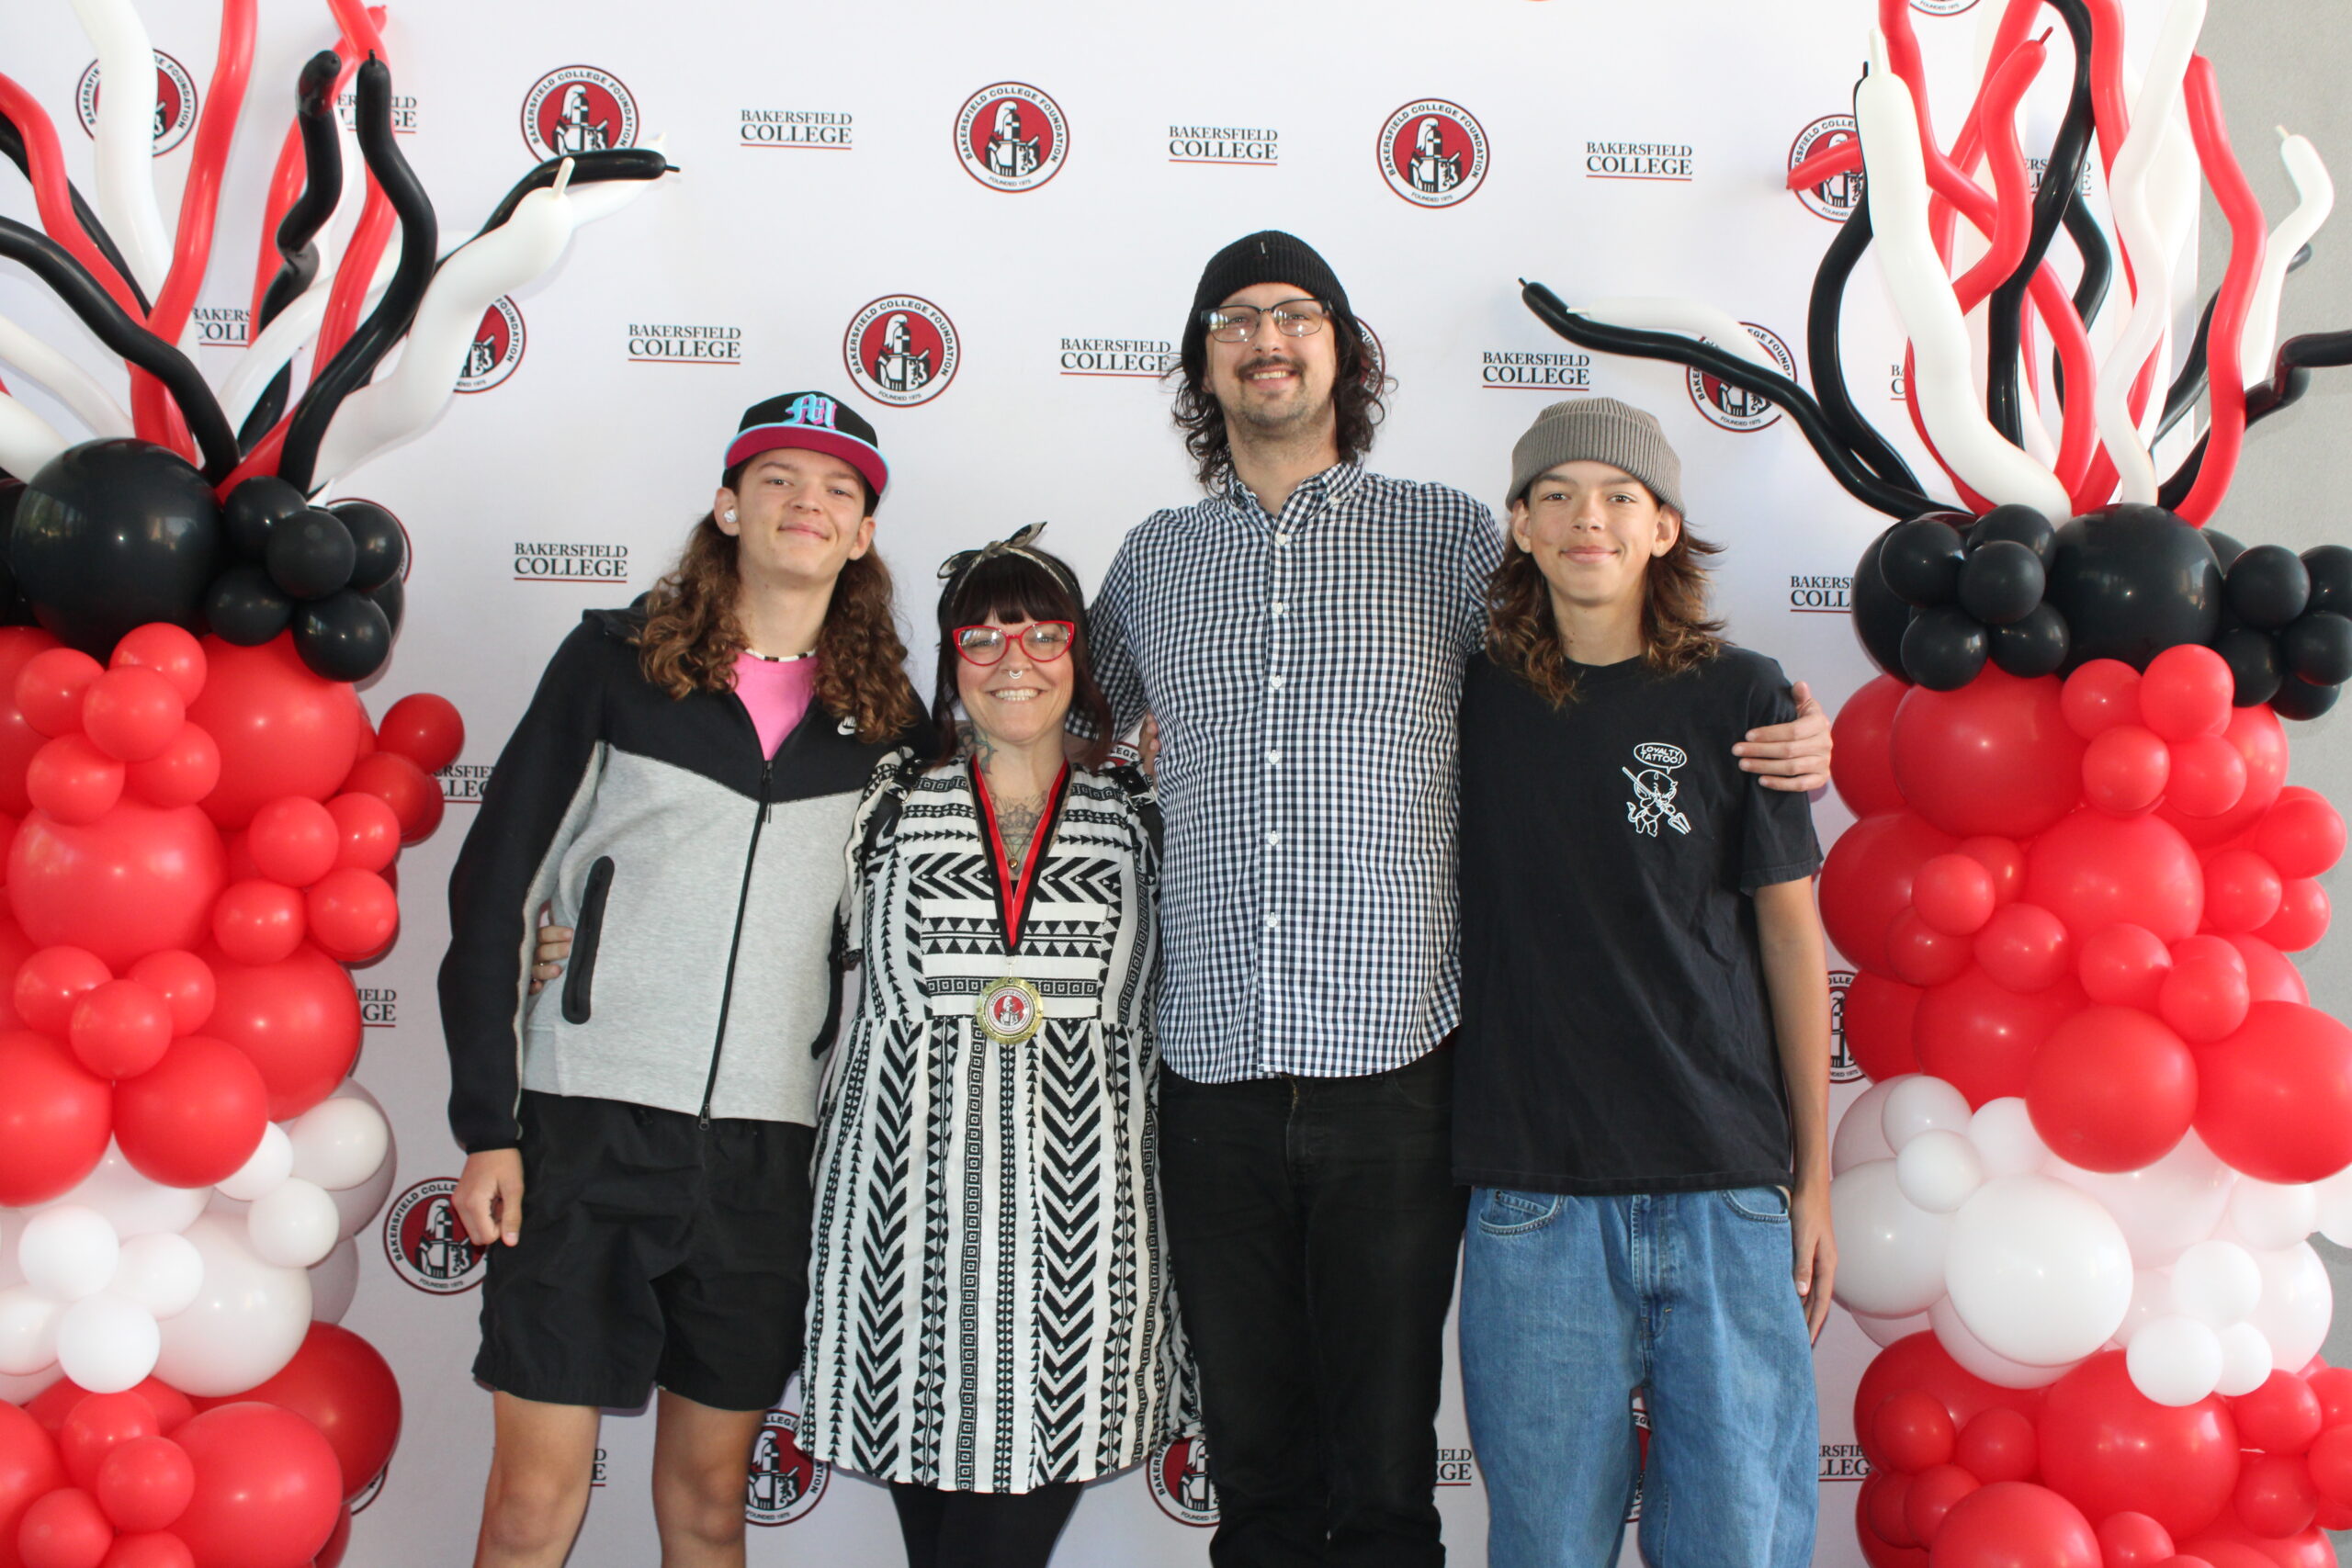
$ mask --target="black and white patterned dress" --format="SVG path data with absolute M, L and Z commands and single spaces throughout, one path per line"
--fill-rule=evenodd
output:
M 995 866 L 967 765 L 959 761 L 917 776 L 862 857 L 868 822 L 891 782 L 887 766 L 866 794 L 851 842 L 850 943 L 862 953 L 862 998 L 828 1074 L 820 1106 L 802 1445 L 813 1457 L 882 1479 L 948 1490 L 1007 1493 L 1089 1479 L 1135 1464 L 1192 1421 L 1191 1373 L 1176 1314 L 1156 1177 L 1156 859 L 1135 795 L 1116 778 L 1073 768 L 1049 840 L 1039 842 L 1017 952 L 1007 956 Z M 982 991 L 1010 976 L 1027 981 L 1042 1001 L 1042 1026 L 1017 1045 L 990 1040 L 976 1018 Z

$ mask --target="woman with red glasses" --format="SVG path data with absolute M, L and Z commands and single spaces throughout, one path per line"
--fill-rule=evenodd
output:
M 1042 1568 L 1086 1481 L 1140 1462 L 1191 1419 L 1191 1376 L 1165 1261 L 1154 1155 L 1157 812 L 1142 778 L 1094 743 L 1069 756 L 1064 721 L 1074 705 L 1104 736 L 1112 716 L 1088 666 L 1082 595 L 1069 567 L 1033 544 L 1035 526 L 945 565 L 934 719 L 941 761 L 885 762 L 854 818 L 843 922 L 844 969 L 860 995 L 820 1096 L 803 1445 L 812 1456 L 890 1483 L 913 1568 Z

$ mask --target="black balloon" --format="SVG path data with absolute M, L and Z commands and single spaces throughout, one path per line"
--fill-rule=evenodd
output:
M 2301 558 L 2281 545 L 2264 544 L 2245 550 L 2227 569 L 2225 590 L 2228 607 L 2241 624 L 2261 630 L 2276 630 L 2301 615 L 2306 607 L 2311 589 L 2310 574 Z
M 322 598 L 342 589 L 350 582 L 356 562 L 356 546 L 351 533 L 339 517 L 322 509 L 306 508 L 302 513 L 281 522 L 271 530 L 265 558 L 271 579 L 292 598 L 306 600 Z
M 1886 534 L 1880 556 L 1880 571 L 1889 588 L 1908 604 L 1923 607 L 1949 604 L 1956 592 L 1964 556 L 1963 542 L 1952 514 L 1930 513 L 1898 524 Z
M 363 680 L 380 668 L 390 651 L 391 635 L 390 622 L 381 608 L 366 595 L 346 588 L 321 599 L 300 604 L 294 618 L 293 641 L 299 654 L 311 671 L 330 681 L 350 682 Z
M 1969 615 L 1989 626 L 2004 626 L 2021 620 L 2041 604 L 2047 577 L 2041 558 L 2023 542 L 1997 539 L 1971 549 L 1960 575 L 1958 590 L 1959 604 Z
M 405 530 L 394 514 L 373 502 L 355 500 L 337 502 L 327 508 L 344 522 L 355 544 L 356 557 L 349 581 L 351 587 L 366 593 L 403 574 L 410 556 Z
M 2315 684 L 2292 674 L 2286 675 L 2271 702 L 2272 708 L 2282 717 L 2299 720 L 2309 720 L 2322 716 L 2334 706 L 2341 692 L 2341 686 Z
M 2014 541 L 2030 549 L 2046 569 L 2055 551 L 2055 528 L 2038 509 L 2020 504 L 2008 504 L 1993 508 L 1977 520 L 1967 539 L 1967 547 L 1973 552 L 1997 541 Z
M 2018 621 L 1987 628 L 1990 660 L 2006 672 L 2024 679 L 2053 674 L 2064 662 L 2071 643 L 2064 618 L 2049 604 L 2041 604 Z
M 6 540 L 13 527 L 16 511 L 25 490 L 24 482 L 11 478 L 0 478 L 0 625 L 20 626 L 33 624 L 34 617 L 30 606 L 17 588 L 13 571 L 6 561 Z
M 262 561 L 271 530 L 281 521 L 297 515 L 308 508 L 308 501 L 297 488 L 273 475 L 259 475 L 241 482 L 226 500 L 222 513 L 229 549 L 240 559 Z
M 2278 658 L 2289 671 L 2316 684 L 2335 685 L 2352 678 L 2352 620 L 2336 613 L 2322 611 L 2304 614 L 2286 626 L 2278 636 Z
M 2058 530 L 2056 553 L 2044 596 L 2066 620 L 2071 644 L 2064 671 L 2098 658 L 2119 659 L 2143 671 L 2157 652 L 2184 644 L 2210 645 L 2219 631 L 2223 593 L 2222 573 L 2199 530 L 2170 513 L 2150 505 L 2120 504 L 2072 519 Z
M 266 643 L 288 627 L 293 616 L 294 601 L 275 585 L 262 566 L 243 562 L 225 570 L 211 584 L 204 610 L 212 630 L 231 644 L 250 647 Z
M 17 584 L 42 626 L 71 646 L 103 660 L 126 631 L 159 620 L 194 628 L 220 556 L 220 509 L 210 488 L 195 468 L 164 446 L 119 436 L 84 443 L 62 451 L 33 477 L 17 507 L 8 541 L 8 558 Z
M 1874 538 L 1859 559 L 1852 581 L 1852 621 L 1858 637 L 1870 659 L 1882 671 L 1907 681 L 1902 664 L 1901 643 L 1913 612 L 1886 584 L 1878 565 L 1889 528 Z
M 2278 690 L 2283 673 L 2278 660 L 2276 638 L 2270 634 L 2239 626 L 2222 632 L 2214 646 L 2231 670 L 2234 682 L 2233 705 L 2242 708 L 2269 702 Z
M 2340 545 L 2322 545 L 2303 552 L 2301 558 L 2312 581 L 2308 608 L 2352 615 L 2352 548 Z
M 1933 691 L 1951 691 L 1965 685 L 1981 672 L 1990 654 L 1986 629 L 1957 607 L 1940 606 L 1923 611 L 1913 620 L 1902 641 L 1903 666 L 1913 682 Z
M 391 637 L 396 640 L 400 632 L 404 614 L 404 580 L 396 576 L 367 595 L 386 614 Z
M 2243 554 L 2246 547 L 2234 537 L 2208 525 L 2200 531 L 2225 576 L 2237 557 Z

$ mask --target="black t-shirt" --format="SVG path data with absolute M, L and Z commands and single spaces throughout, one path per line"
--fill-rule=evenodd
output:
M 1463 1019 L 1457 1055 L 1453 1164 L 1460 1183 L 1582 1194 L 1707 1190 L 1789 1182 L 1792 1140 L 1749 896 L 1758 887 L 1810 876 L 1822 860 L 1804 794 L 1767 790 L 1738 768 L 1729 748 L 1750 728 L 1794 717 L 1786 681 L 1775 660 L 1730 647 L 1681 675 L 1659 676 L 1641 660 L 1577 669 L 1577 695 L 1557 709 L 1482 653 L 1466 671 L 1460 744 Z

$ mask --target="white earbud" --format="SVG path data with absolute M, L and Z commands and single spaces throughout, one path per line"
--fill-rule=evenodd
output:
M 730 508 L 725 513 L 725 520 L 729 522 L 733 522 L 737 520 L 737 513 L 735 510 Z

